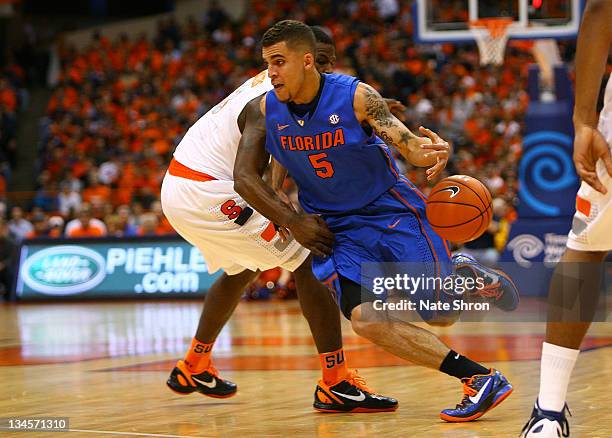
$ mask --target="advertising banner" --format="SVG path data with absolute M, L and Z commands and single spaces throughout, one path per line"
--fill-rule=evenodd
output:
M 571 226 L 571 217 L 557 219 L 520 219 L 513 223 L 508 241 L 501 258 L 508 273 L 516 284 L 522 295 L 541 296 L 547 296 L 549 284 L 553 269 L 566 249 L 567 235 Z
M 27 241 L 21 246 L 16 281 L 16 296 L 18 300 L 62 298 L 102 298 L 123 297 L 202 296 L 221 273 L 209 274 L 207 266 L 199 250 L 178 237 L 151 240 L 135 239 L 90 239 L 63 241 Z

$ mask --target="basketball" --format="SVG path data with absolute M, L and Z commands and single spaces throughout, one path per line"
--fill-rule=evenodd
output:
M 492 217 L 492 198 L 487 188 L 478 180 L 472 177 L 464 175 L 456 175 L 446 178 L 436 184 L 427 200 L 426 213 L 427 219 L 434 230 L 443 238 L 450 241 L 460 243 L 471 241 L 481 236 L 490 224 Z

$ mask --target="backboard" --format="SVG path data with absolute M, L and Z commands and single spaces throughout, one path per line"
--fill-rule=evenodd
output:
M 512 19 L 512 23 L 508 26 L 508 35 L 510 39 L 574 38 L 577 34 L 584 5 L 584 0 L 416 0 L 414 13 L 415 27 L 415 40 L 420 43 L 455 42 L 463 42 L 474 41 L 474 35 L 470 30 L 469 22 L 485 18 L 497 18 L 506 17 Z

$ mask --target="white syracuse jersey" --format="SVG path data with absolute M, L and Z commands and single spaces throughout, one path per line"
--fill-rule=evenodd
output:
M 246 105 L 253 99 L 273 89 L 266 70 L 248 80 L 199 119 L 187 132 L 175 150 L 174 157 L 177 161 L 191 169 L 208 174 L 219 180 L 233 181 L 233 169 L 241 134 L 238 125 L 238 117 Z

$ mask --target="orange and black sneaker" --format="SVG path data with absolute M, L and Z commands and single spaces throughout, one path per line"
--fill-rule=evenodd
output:
M 331 413 L 348 412 L 363 413 L 394 411 L 398 408 L 398 403 L 395 399 L 375 394 L 374 391 L 367 387 L 363 378 L 359 376 L 356 370 L 350 370 L 346 379 L 332 386 L 327 385 L 321 380 L 319 381 L 314 394 L 315 400 L 313 406 L 317 411 Z
M 176 393 L 183 395 L 189 394 L 197 391 L 202 394 L 210 397 L 219 398 L 226 398 L 234 396 L 237 391 L 237 386 L 235 383 L 222 379 L 218 375 L 218 371 L 212 365 L 204 371 L 198 374 L 191 373 L 183 360 L 179 360 L 170 375 L 167 381 L 167 386 Z

